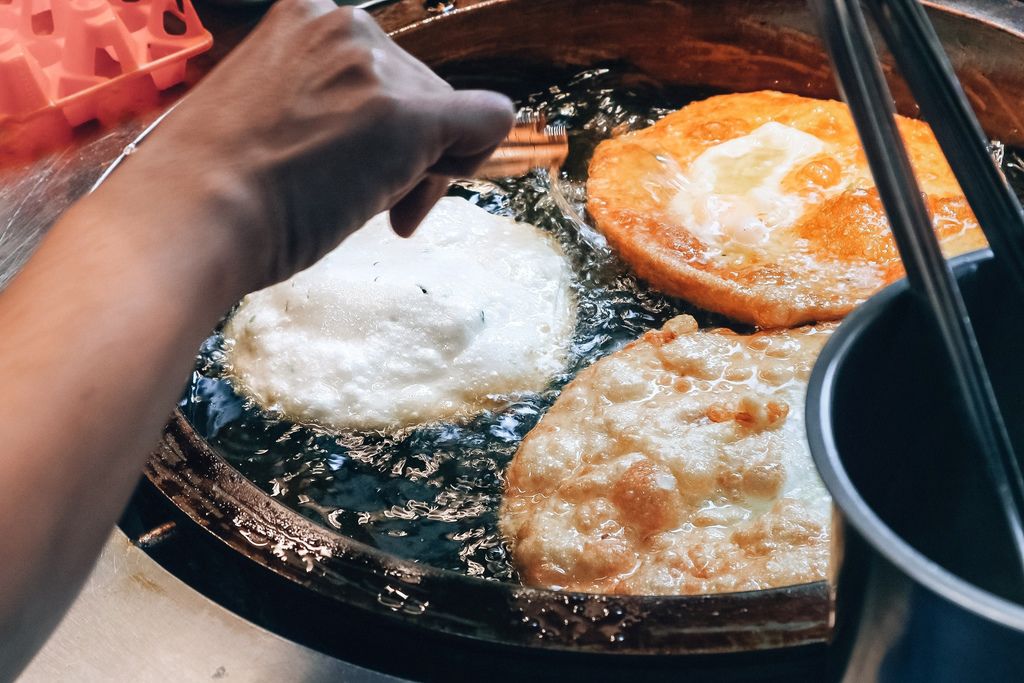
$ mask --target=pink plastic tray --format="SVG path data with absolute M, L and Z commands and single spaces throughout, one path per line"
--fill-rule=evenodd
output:
M 212 35 L 203 28 L 190 0 L 0 0 L 0 127 L 12 126 L 20 130 L 18 136 L 59 136 L 68 134 L 73 126 L 127 109 L 146 92 L 168 88 L 184 80 L 186 60 L 212 46 Z M 37 126 L 19 125 L 34 120 Z

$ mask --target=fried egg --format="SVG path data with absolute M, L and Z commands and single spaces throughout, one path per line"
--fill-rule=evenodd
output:
M 562 590 L 625 594 L 695 594 L 756 590 L 826 579 L 830 564 L 831 500 L 813 465 L 804 431 L 805 391 L 811 368 L 831 328 L 823 326 L 741 335 L 725 329 L 699 330 L 693 318 L 683 315 L 579 373 L 522 443 L 509 467 L 500 523 L 525 584 Z
M 840 318 L 880 288 L 904 274 L 849 111 L 844 103 L 767 91 L 713 97 L 684 107 L 648 128 L 601 142 L 591 160 L 587 185 L 589 213 L 615 249 L 652 287 L 741 321 L 765 327 L 786 327 L 808 322 Z M 947 257 L 986 246 L 984 237 L 929 127 L 923 121 L 896 118 L 933 218 L 934 226 Z
M 376 216 L 318 263 L 290 279 L 245 297 L 223 329 L 232 384 L 267 410 L 301 423 L 314 423 L 335 429 L 388 430 L 466 415 L 513 396 L 543 390 L 553 375 L 563 370 L 575 318 L 570 269 L 556 240 L 532 226 L 494 215 L 460 198 L 443 198 L 408 240 L 393 234 L 385 214 Z

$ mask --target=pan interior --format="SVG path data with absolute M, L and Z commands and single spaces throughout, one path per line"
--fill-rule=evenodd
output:
M 565 373 L 555 377 L 545 391 L 516 399 L 467 421 L 435 423 L 395 433 L 329 432 L 315 426 L 295 424 L 265 412 L 235 392 L 227 380 L 222 338 L 218 332 L 206 340 L 181 407 L 184 414 L 203 437 L 240 472 L 273 497 L 316 522 L 389 553 L 442 568 L 498 580 L 516 581 L 515 572 L 499 532 L 497 516 L 505 470 L 523 436 L 534 426 L 564 386 L 581 369 L 679 313 L 691 313 L 704 325 L 724 325 L 728 321 L 647 289 L 611 251 L 597 232 L 573 220 L 585 215 L 584 181 L 590 156 L 597 143 L 615 133 L 648 126 L 668 112 L 714 93 L 707 89 L 663 87 L 626 66 L 612 63 L 581 71 L 505 62 L 466 63 L 447 68 L 443 74 L 457 87 L 489 87 L 507 92 L 521 107 L 545 113 L 551 123 L 565 123 L 570 133 L 571 157 L 555 179 L 548 171 L 496 182 L 460 181 L 449 191 L 493 212 L 532 223 L 557 237 L 571 265 L 579 314 Z
M 585 178 L 590 155 L 599 141 L 627 130 L 647 127 L 669 112 L 717 92 L 709 88 L 664 87 L 626 64 L 611 62 L 587 69 L 560 68 L 505 59 L 462 63 L 443 68 L 442 73 L 455 87 L 487 87 L 509 93 L 521 108 L 544 112 L 551 123 L 565 123 L 570 133 L 570 158 L 554 178 L 548 171 L 496 182 L 458 181 L 449 191 L 493 212 L 529 222 L 556 236 L 573 269 L 578 316 L 565 373 L 555 377 L 544 392 L 519 398 L 468 420 L 431 424 L 390 434 L 361 432 L 333 433 L 312 425 L 298 425 L 262 411 L 250 400 L 237 394 L 226 379 L 225 356 L 219 331 L 206 340 L 181 405 L 183 414 L 219 454 L 268 494 L 318 524 L 402 558 L 489 579 L 517 582 L 516 573 L 498 529 L 497 511 L 500 504 L 504 471 L 521 441 L 578 371 L 681 312 L 694 315 L 702 327 L 725 325 L 744 332 L 750 329 L 648 289 L 607 247 L 600 235 L 576 219 L 585 216 Z M 1008 150 L 1002 168 L 1020 196 L 1024 196 L 1024 164 L 1018 151 Z

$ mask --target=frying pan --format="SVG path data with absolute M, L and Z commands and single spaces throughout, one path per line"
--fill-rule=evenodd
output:
M 695 596 L 606 596 L 547 591 L 480 579 L 403 560 L 342 536 L 281 505 L 236 472 L 176 412 L 146 470 L 146 476 L 180 508 L 232 548 L 330 600 L 392 615 L 397 619 L 455 635 L 522 647 L 641 654 L 707 654 L 778 648 L 826 641 L 830 636 L 833 592 L 828 582 L 743 593 Z M 739 91 L 769 87 L 813 96 L 836 97 L 833 80 L 809 15 L 801 2 L 696 2 L 596 0 L 466 0 L 439 14 L 414 1 L 376 3 L 375 17 L 404 48 L 437 69 L 461 62 L 506 62 L 586 67 L 610 61 L 625 62 L 661 83 Z M 1009 144 L 1022 142 L 1019 112 L 1024 83 L 1015 65 L 1024 63 L 1020 29 L 1024 24 L 1024 11 L 1011 12 L 1008 4 L 947 2 L 932 6 L 938 30 L 946 37 L 966 87 L 990 131 Z M 896 83 L 897 98 L 910 102 L 904 87 Z M 912 104 L 901 108 L 913 115 Z

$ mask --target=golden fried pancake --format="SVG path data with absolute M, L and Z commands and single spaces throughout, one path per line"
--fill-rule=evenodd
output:
M 521 577 L 527 584 L 565 590 L 627 594 L 692 594 L 762 589 L 825 579 L 829 563 L 831 501 L 812 464 L 804 432 L 804 397 L 808 375 L 830 329 L 820 326 L 740 336 L 726 329 L 700 331 L 692 317 L 682 315 L 580 373 L 523 441 L 507 473 L 507 487 L 500 520 Z
M 616 250 L 653 287 L 741 321 L 765 327 L 780 327 L 839 318 L 884 285 L 904 274 L 846 104 L 769 91 L 713 97 L 684 107 L 649 128 L 601 142 L 591 161 L 587 186 L 590 214 Z M 984 238 L 929 127 L 923 122 L 898 116 L 898 123 L 947 257 L 985 246 Z

